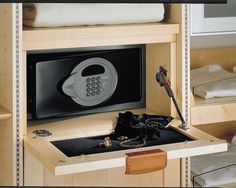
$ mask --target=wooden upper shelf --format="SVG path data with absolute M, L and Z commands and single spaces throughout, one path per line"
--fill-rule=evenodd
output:
M 11 117 L 11 113 L 1 106 L 0 107 L 0 120 L 10 119 L 9 118 Z
M 137 44 L 159 43 L 170 42 L 176 42 L 176 34 L 179 33 L 179 24 L 151 23 L 146 23 L 144 24 L 135 24 L 113 25 L 88 26 L 70 27 L 44 28 L 24 28 L 23 33 L 23 50 L 39 50 L 50 49 L 69 48 L 82 47 L 103 46 L 114 45 Z
M 191 107 L 191 125 L 214 123 L 230 121 L 235 121 L 236 119 L 236 110 L 235 112 L 236 106 L 236 97 L 224 97 L 208 99 L 203 99 L 199 97 L 195 96 L 194 99 L 194 103 Z

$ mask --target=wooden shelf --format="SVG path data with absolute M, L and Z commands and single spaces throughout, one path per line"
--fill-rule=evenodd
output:
M 191 108 L 191 125 L 205 124 L 212 123 L 222 122 L 231 121 L 235 121 L 236 119 L 236 110 L 235 112 L 236 106 L 236 97 L 225 97 L 219 98 L 205 99 L 195 96 L 194 99 L 194 103 L 195 103 Z
M 236 132 L 236 121 L 231 121 L 227 122 L 223 122 L 208 124 L 197 125 L 193 126 L 195 127 L 211 135 L 212 135 L 217 138 L 226 140 L 230 143 L 232 139 Z
M 236 104 L 236 97 L 223 97 L 206 99 L 200 98 L 202 97 L 195 96 L 194 98 L 195 104 L 195 106 L 204 106 L 215 105 L 215 104 L 217 105 L 230 103 L 234 103 L 235 102 Z
M 113 25 L 87 26 L 72 27 L 48 28 L 24 28 L 23 33 L 23 50 L 34 50 L 53 49 L 66 48 L 85 47 L 100 46 L 117 45 L 134 44 L 138 44 L 159 43 L 172 42 L 176 41 L 176 34 L 179 33 L 179 24 L 151 23 L 146 23 L 144 24 L 135 24 Z
M 225 141 L 222 141 L 199 130 L 193 127 L 188 131 L 179 129 L 180 121 L 175 119 L 169 125 L 174 129 L 194 139 L 194 141 L 162 145 L 154 146 L 150 147 L 104 153 L 72 157 L 68 157 L 65 155 L 50 143 L 51 141 L 76 138 L 81 137 L 87 137 L 110 134 L 113 130 L 116 123 L 116 117 L 118 112 L 109 112 L 107 113 L 103 113 L 65 120 L 56 122 L 46 123 L 39 123 L 39 125 L 28 127 L 28 133 L 24 140 L 25 148 L 47 167 L 55 175 L 62 175 L 90 171 L 119 167 L 125 167 L 126 153 L 129 152 L 140 151 L 152 149 L 161 149 L 167 152 L 168 159 L 175 159 L 197 155 L 226 151 L 227 145 Z M 38 129 L 45 129 L 51 132 L 53 134 L 48 137 L 38 137 L 31 132 Z M 155 112 L 145 109 L 131 110 L 136 114 L 143 113 L 153 114 Z
M 10 118 L 11 117 L 11 113 L 4 108 L 5 107 L 0 106 L 0 120 L 5 120 Z

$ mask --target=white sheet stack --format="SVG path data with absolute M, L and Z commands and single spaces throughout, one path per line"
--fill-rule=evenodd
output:
M 203 98 L 224 97 L 236 96 L 236 73 L 232 73 L 225 70 L 219 65 L 208 65 L 203 67 L 191 70 L 191 87 L 194 94 Z
M 95 3 L 91 4 L 81 3 L 64 4 L 52 3 L 34 3 L 32 4 L 24 4 L 23 15 L 24 21 L 24 25 L 34 27 L 48 27 L 67 26 L 86 25 L 109 24 L 121 24 L 136 23 L 155 22 L 159 22 L 163 20 L 164 16 L 164 4 L 107 4 Z

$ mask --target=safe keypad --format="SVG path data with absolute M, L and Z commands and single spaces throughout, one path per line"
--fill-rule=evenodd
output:
M 102 94 L 101 93 L 101 81 L 100 83 L 101 77 L 99 76 L 94 77 L 96 76 L 92 77 L 90 77 L 86 79 L 86 96 L 88 97 L 98 95 Z

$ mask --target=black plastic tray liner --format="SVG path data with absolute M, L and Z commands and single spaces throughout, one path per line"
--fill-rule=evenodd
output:
M 115 151 L 127 149 L 128 148 L 123 148 L 118 145 L 121 142 L 116 139 L 117 136 L 115 134 L 111 134 L 109 135 L 93 137 L 80 138 L 56 141 L 50 142 L 68 157 L 72 157 L 77 156 L 84 154 L 84 155 L 91 154 L 95 154 L 99 153 Z M 153 137 L 153 139 L 148 141 L 145 147 L 150 146 L 160 145 L 173 143 L 177 143 L 187 141 L 191 141 L 192 139 L 172 129 L 168 128 L 167 129 L 161 130 L 161 132 L 160 137 Z M 99 143 L 103 142 L 104 138 L 109 136 L 112 141 L 112 147 L 107 148 L 103 147 L 98 147 Z M 132 142 L 133 145 L 136 142 Z M 142 142 L 137 142 L 140 143 Z

